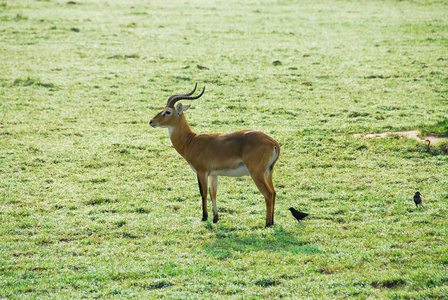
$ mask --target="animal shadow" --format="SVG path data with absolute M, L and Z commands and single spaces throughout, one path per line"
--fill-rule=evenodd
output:
M 215 234 L 215 238 L 204 246 L 206 253 L 216 256 L 220 259 L 224 259 L 232 257 L 234 253 L 247 253 L 257 251 L 288 252 L 295 254 L 306 254 L 321 253 L 322 251 L 316 246 L 307 241 L 298 238 L 295 234 L 287 232 L 280 226 L 275 226 L 269 231 L 258 232 L 250 231 L 252 232 L 238 230 L 234 228 L 221 225 L 211 229 Z

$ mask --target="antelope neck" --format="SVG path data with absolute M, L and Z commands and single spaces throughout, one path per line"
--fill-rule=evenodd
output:
M 185 149 L 189 144 L 193 138 L 197 134 L 193 132 L 192 131 L 189 125 L 186 120 L 185 116 L 182 114 L 179 121 L 180 125 L 179 123 L 177 126 L 171 128 L 170 133 L 170 138 L 173 145 L 176 150 L 180 155 L 184 156 Z

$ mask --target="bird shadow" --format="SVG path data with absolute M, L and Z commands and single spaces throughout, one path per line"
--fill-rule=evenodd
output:
M 235 253 L 247 253 L 256 251 L 289 252 L 295 254 L 310 254 L 323 252 L 317 246 L 308 241 L 298 238 L 292 233 L 285 231 L 283 227 L 276 225 L 271 230 L 255 231 L 250 232 L 238 230 L 235 228 L 221 225 L 213 228 L 209 226 L 206 227 L 211 231 L 215 233 L 215 238 L 204 245 L 205 251 L 209 254 L 213 255 L 221 259 L 229 258 Z

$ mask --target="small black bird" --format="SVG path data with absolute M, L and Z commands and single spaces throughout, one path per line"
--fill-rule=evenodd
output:
M 289 208 L 289 209 L 294 217 L 298 220 L 299 224 L 300 222 L 300 221 L 309 215 L 309 214 L 301 212 L 297 210 L 292 207 Z
M 419 191 L 417 191 L 414 196 L 414 201 L 416 205 L 417 209 L 418 207 L 418 205 L 420 205 L 424 208 L 425 208 L 422 202 L 421 195 Z

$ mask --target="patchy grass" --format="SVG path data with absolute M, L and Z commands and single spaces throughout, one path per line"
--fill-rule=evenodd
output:
M 425 136 L 431 134 L 441 137 L 448 137 L 448 117 L 447 119 L 441 120 L 432 125 L 425 127 L 422 131 L 422 135 Z
M 0 72 L 0 298 L 231 298 L 244 299 L 273 298 L 446 299 L 448 294 L 446 230 L 448 172 L 446 152 L 399 136 L 368 140 L 353 138 L 352 133 L 394 131 L 445 126 L 447 116 L 448 40 L 448 6 L 442 1 L 393 1 L 371 2 L 343 1 L 258 1 L 34 1 L 1 1 L 0 5 L 1 59 Z M 207 92 L 186 114 L 196 132 L 225 132 L 248 128 L 263 131 L 280 141 L 282 153 L 273 175 L 278 194 L 274 228 L 264 229 L 265 202 L 249 178 L 221 178 L 218 195 L 219 223 L 201 222 L 201 208 L 196 179 L 188 166 L 173 149 L 165 131 L 150 129 L 148 123 L 171 94 L 189 91 L 197 81 Z M 313 214 L 299 226 L 287 209 L 291 206 Z M 422 193 L 426 209 L 416 210 L 411 198 L 417 189 Z

